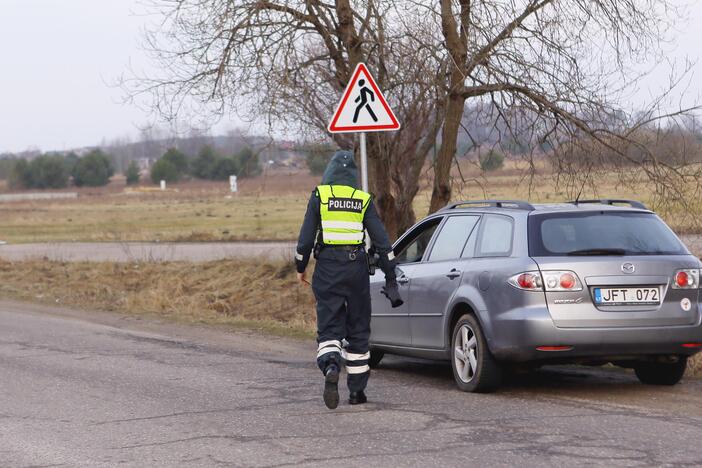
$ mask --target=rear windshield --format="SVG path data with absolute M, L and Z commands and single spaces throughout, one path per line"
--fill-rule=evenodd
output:
M 687 249 L 670 229 L 655 215 L 651 213 L 621 212 L 598 212 L 537 214 L 529 217 L 529 245 L 530 255 L 534 257 L 588 254 L 597 255 L 617 254 L 624 255 L 688 255 Z

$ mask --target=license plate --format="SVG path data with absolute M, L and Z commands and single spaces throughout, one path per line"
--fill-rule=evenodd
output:
M 660 305 L 660 290 L 656 287 L 646 287 L 642 288 L 594 288 L 594 300 L 596 304 L 601 305 Z

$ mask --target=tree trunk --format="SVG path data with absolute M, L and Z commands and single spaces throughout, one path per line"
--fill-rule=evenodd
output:
M 435 143 L 438 130 L 440 126 L 440 119 L 436 119 L 432 126 L 432 129 L 423 143 L 417 142 L 409 162 L 409 166 L 406 171 L 398 171 L 398 184 L 400 188 L 397 199 L 398 219 L 398 234 L 404 232 L 416 223 L 416 215 L 413 206 L 413 202 L 419 190 L 419 181 L 421 174 L 427 155 Z M 438 107 L 437 112 L 442 111 Z
M 433 213 L 447 205 L 451 198 L 452 190 L 450 176 L 450 172 L 457 148 L 457 137 L 464 108 L 465 100 L 461 95 L 450 94 L 446 108 L 444 123 L 442 130 L 442 142 L 435 161 L 434 162 L 434 182 L 429 212 Z
M 385 137 L 376 133 L 369 133 L 366 135 L 367 151 L 369 168 L 369 190 L 374 194 L 374 202 L 384 223 L 387 232 L 391 239 L 397 238 L 399 227 L 399 212 L 395 198 L 392 192 L 391 167 L 391 158 L 387 155 L 382 154 L 383 146 L 380 139 Z
M 397 221 L 398 227 L 398 234 L 403 233 L 416 223 L 416 215 L 412 204 L 417 193 L 418 189 L 416 183 L 414 190 L 410 187 L 398 195 L 397 204 L 398 217 Z
M 446 104 L 441 146 L 434 164 L 434 184 L 430 206 L 430 213 L 436 212 L 447 204 L 451 198 L 451 187 L 450 172 L 456 151 L 458 131 L 463 113 L 466 98 L 461 93 L 465 80 L 465 68 L 467 57 L 467 32 L 470 19 L 470 0 L 460 0 L 460 29 L 452 8 L 452 0 L 440 0 L 441 11 L 442 33 L 444 35 L 447 49 L 451 58 L 451 69 L 449 87 Z

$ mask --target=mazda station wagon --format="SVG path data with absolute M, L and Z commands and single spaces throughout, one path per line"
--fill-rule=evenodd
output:
M 536 367 L 548 363 L 613 364 L 632 369 L 644 384 L 673 385 L 682 379 L 688 358 L 702 349 L 700 274 L 702 264 L 657 215 L 635 200 L 589 200 L 555 204 L 532 204 L 518 200 L 459 201 L 418 222 L 394 243 L 400 291 L 406 303 L 394 309 L 381 292 L 385 277 L 379 269 L 371 278 L 372 310 L 371 365 L 377 367 L 386 353 L 450 361 L 457 386 L 464 391 L 487 392 L 499 387 L 504 370 L 514 367 Z

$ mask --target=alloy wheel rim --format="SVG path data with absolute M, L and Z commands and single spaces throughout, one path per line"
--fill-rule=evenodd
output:
M 478 349 L 476 336 L 472 328 L 468 324 L 463 324 L 456 334 L 454 346 L 454 361 L 457 374 L 460 380 L 465 383 L 471 382 L 475 376 L 478 366 Z

